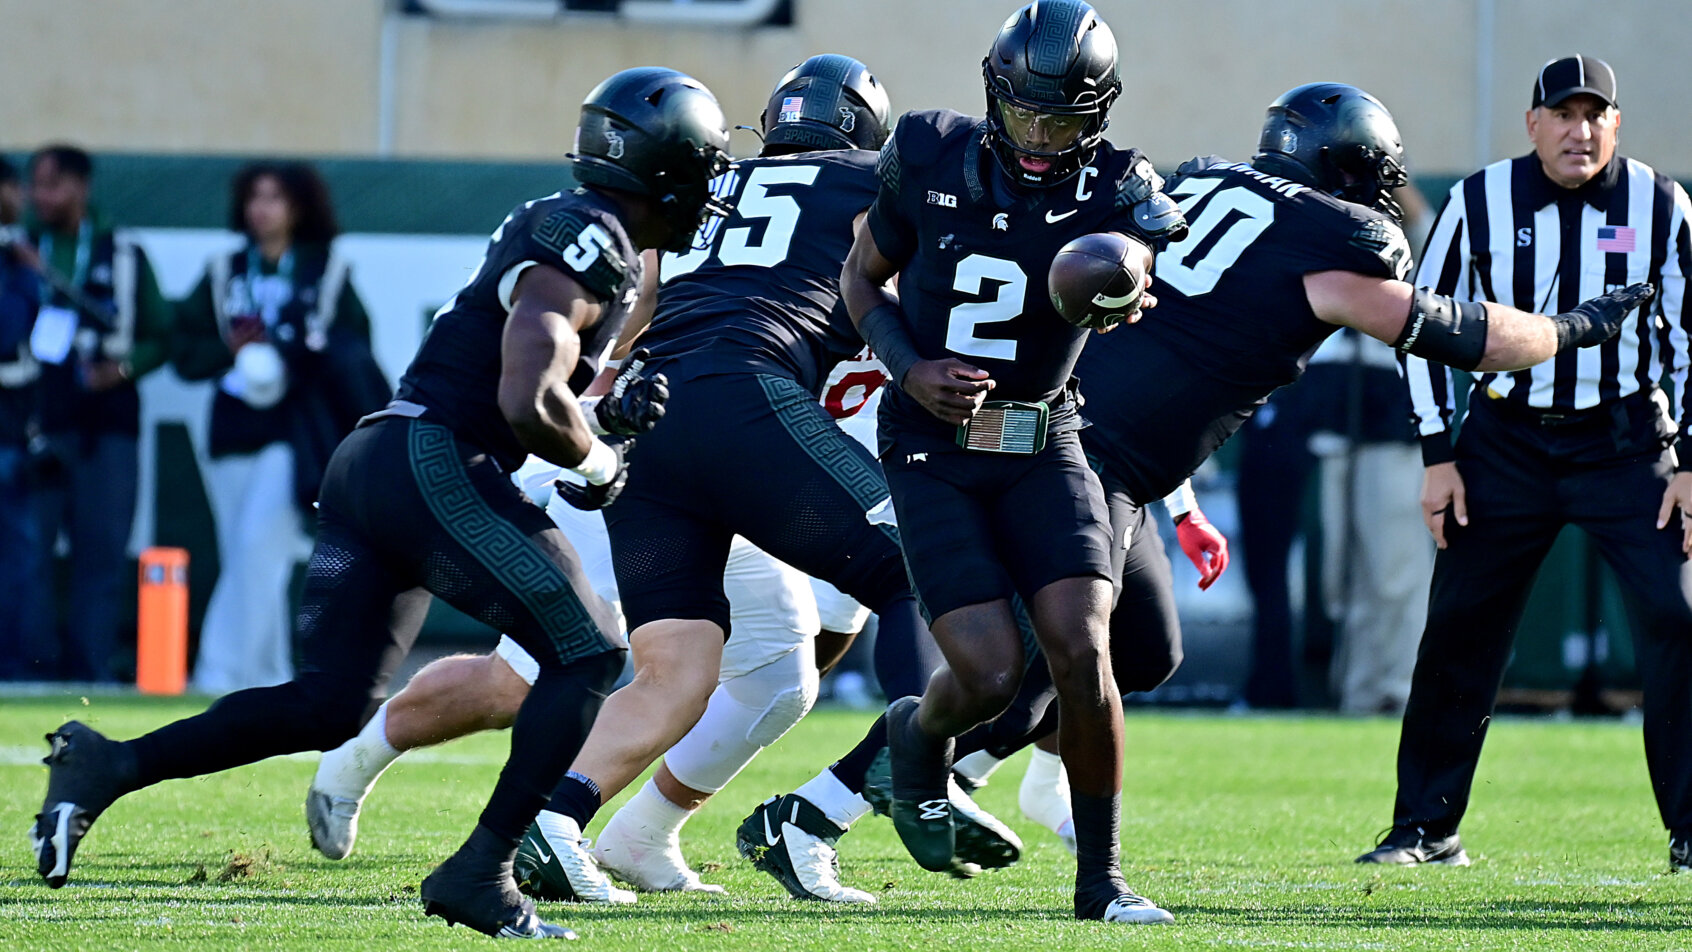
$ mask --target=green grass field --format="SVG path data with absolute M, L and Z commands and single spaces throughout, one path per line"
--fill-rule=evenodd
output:
M 1464 833 L 1474 867 L 1380 870 L 1351 863 L 1389 820 L 1395 721 L 1130 714 L 1123 842 L 1128 881 L 1176 914 L 1172 927 L 1128 927 L 1074 922 L 1069 914 L 1072 861 L 1054 837 L 1019 817 L 1015 802 L 1022 757 L 1003 769 L 979 799 L 1020 831 L 1029 847 L 1019 866 L 964 883 L 923 872 L 904 856 L 889 823 L 867 819 L 842 841 L 843 879 L 880 896 L 878 906 L 845 908 L 795 902 L 734 852 L 733 827 L 759 798 L 791 788 L 852 743 L 868 719 L 862 712 L 817 712 L 757 762 L 687 828 L 689 860 L 728 888 L 727 896 L 645 896 L 632 908 L 542 906 L 545 914 L 574 926 L 587 946 L 611 949 L 716 950 L 1095 949 L 1692 949 L 1692 876 L 1667 874 L 1666 844 L 1650 797 L 1637 726 L 1505 720 L 1494 728 Z M 36 877 L 24 833 L 45 789 L 41 734 L 71 716 L 124 738 L 201 708 L 204 702 L 107 697 L 0 701 L 0 949 L 423 949 L 476 947 L 490 939 L 421 916 L 416 884 L 468 832 L 503 759 L 505 736 L 485 735 L 423 753 L 392 767 L 367 805 L 358 851 L 342 864 L 321 859 L 308 845 L 300 804 L 315 758 L 284 758 L 206 778 L 167 783 L 122 800 L 101 819 L 79 853 L 70 887 L 50 892 Z

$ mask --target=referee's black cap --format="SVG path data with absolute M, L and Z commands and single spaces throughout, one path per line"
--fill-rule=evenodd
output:
M 1611 67 L 1601 59 L 1584 55 L 1576 55 L 1548 61 L 1538 72 L 1532 95 L 1532 107 L 1554 107 L 1575 95 L 1584 94 L 1594 95 L 1611 107 L 1617 105 L 1615 75 Z

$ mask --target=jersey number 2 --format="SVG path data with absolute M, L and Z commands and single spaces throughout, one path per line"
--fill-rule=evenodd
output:
M 958 263 L 953 289 L 968 294 L 981 294 L 986 280 L 1000 281 L 992 299 L 955 305 L 949 315 L 946 342 L 947 349 L 957 354 L 1004 361 L 1016 360 L 1017 340 L 978 337 L 975 332 L 980 325 L 1008 321 L 1022 313 L 1027 281 L 1026 275 L 1015 262 L 972 253 Z
M 1156 275 L 1189 298 L 1212 291 L 1227 269 L 1236 263 L 1245 250 L 1274 222 L 1274 203 L 1245 188 L 1233 187 L 1222 190 L 1211 197 L 1183 240 L 1171 244 L 1156 258 Z M 1218 180 L 1194 180 L 1195 188 L 1184 193 L 1180 187 L 1172 194 L 1187 213 L 1216 188 Z

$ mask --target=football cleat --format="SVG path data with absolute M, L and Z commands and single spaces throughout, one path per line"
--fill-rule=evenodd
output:
M 970 878 L 984 870 L 1008 867 L 1020 859 L 1022 844 L 1017 834 L 974 801 L 965 785 L 968 780 L 954 771 L 948 783 L 948 794 L 952 809 L 955 843 L 954 863 L 946 871 L 958 878 Z M 872 762 L 866 774 L 862 794 L 878 815 L 890 816 L 892 798 L 889 753 L 885 747 Z M 985 784 L 972 783 L 974 790 Z
M 75 851 L 95 820 L 116 800 L 136 786 L 135 756 L 119 742 L 112 741 L 80 722 L 72 721 L 45 737 L 52 748 L 43 762 L 50 768 L 46 797 L 30 836 L 38 864 L 38 872 L 52 889 L 66 885 Z
M 544 901 L 628 904 L 637 901 L 634 892 L 614 886 L 591 855 L 592 842 L 582 837 L 574 820 L 556 813 L 547 815 L 554 830 L 546 832 L 541 819 L 532 824 L 520 843 L 515 860 L 514 873 L 519 889 L 530 896 Z
M 593 857 L 601 868 L 641 891 L 656 892 L 690 892 L 723 893 L 722 885 L 704 883 L 696 872 L 688 867 L 680 847 L 678 831 L 661 831 L 640 826 L 620 811 L 610 819 L 602 830 L 593 849 Z
M 1173 923 L 1174 919 L 1171 913 L 1157 906 L 1149 900 L 1130 891 L 1124 891 L 1113 899 L 1107 906 L 1101 918 L 1105 922 L 1152 925 Z
M 742 821 L 737 831 L 737 848 L 756 868 L 772 876 L 796 899 L 851 903 L 877 903 L 876 896 L 844 885 L 839 880 L 838 855 L 834 847 L 845 831 L 808 800 L 796 794 L 768 798 Z
M 952 739 L 948 737 L 937 742 L 923 731 L 917 721 L 919 702 L 914 696 L 893 701 L 886 712 L 889 743 L 890 794 L 888 812 L 907 851 L 924 869 L 946 873 L 958 867 L 954 813 L 948 790 L 951 765 Z
M 1692 836 L 1671 836 L 1669 862 L 1671 872 L 1692 872 Z
M 494 938 L 540 939 L 577 939 L 574 930 L 541 920 L 536 914 L 534 903 L 520 895 L 513 879 L 510 859 L 494 865 L 491 870 L 478 869 L 460 853 L 450 858 L 423 880 L 419 890 L 425 915 L 443 918 L 449 927 L 460 923 Z
M 1429 837 L 1422 827 L 1396 826 L 1385 834 L 1374 849 L 1357 858 L 1355 862 L 1366 864 L 1408 865 L 1436 864 L 1454 866 L 1470 866 L 1470 861 L 1456 833 L 1443 837 Z
M 311 843 L 315 849 L 328 859 L 343 860 L 352 852 L 356 839 L 361 800 L 335 796 L 313 787 L 308 790 L 305 806 Z

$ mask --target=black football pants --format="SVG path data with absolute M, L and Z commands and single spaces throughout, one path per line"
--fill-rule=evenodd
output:
M 206 774 L 281 754 L 333 748 L 354 735 L 385 697 L 387 681 L 416 638 L 432 594 L 512 637 L 539 662 L 540 673 L 514 724 L 510 758 L 481 822 L 515 844 L 569 765 L 621 666 L 622 646 L 607 607 L 587 582 L 573 549 L 542 510 L 527 500 L 497 464 L 437 423 L 390 417 L 356 429 L 338 448 L 328 465 L 320 496 L 320 523 L 297 623 L 303 655 L 297 678 L 287 684 L 235 692 L 220 699 L 204 713 L 171 724 L 133 741 L 143 783 Z
M 1692 832 L 1692 568 L 1680 549 L 1682 531 L 1678 518 L 1657 531 L 1656 512 L 1673 469 L 1671 453 L 1660 449 L 1664 428 L 1649 400 L 1635 397 L 1590 422 L 1546 426 L 1522 414 L 1505 415 L 1478 392 L 1457 444 L 1457 465 L 1466 487 L 1469 525 L 1461 528 L 1448 513 L 1444 530 L 1449 546 L 1436 556 L 1427 626 L 1422 639 L 1398 753 L 1395 825 L 1421 826 L 1434 836 L 1454 833 L 1466 810 L 1476 765 L 1525 601 L 1537 569 L 1565 524 L 1582 527 L 1619 578 L 1633 624 L 1637 662 L 1644 688 L 1644 735 L 1648 768 L 1663 823 L 1678 835 Z

